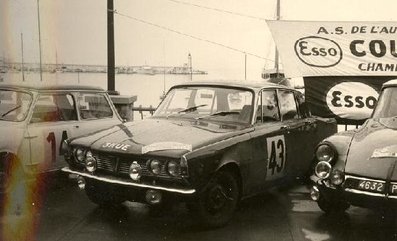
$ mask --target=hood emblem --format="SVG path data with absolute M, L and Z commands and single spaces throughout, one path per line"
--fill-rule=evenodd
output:
M 157 142 L 142 147 L 142 154 L 143 154 L 154 151 L 165 150 L 183 150 L 192 151 L 192 145 L 175 142 Z
M 107 142 L 105 143 L 100 147 L 105 148 L 118 150 L 127 151 L 128 149 L 131 145 L 119 143 L 115 143 Z

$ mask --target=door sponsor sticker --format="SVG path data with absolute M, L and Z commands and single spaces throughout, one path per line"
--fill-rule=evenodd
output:
M 271 180 L 279 178 L 283 176 L 284 174 L 286 163 L 286 151 L 285 140 L 284 135 L 277 135 L 279 136 L 275 136 L 267 138 L 267 151 L 268 155 L 267 160 L 267 174 L 266 178 L 267 180 Z

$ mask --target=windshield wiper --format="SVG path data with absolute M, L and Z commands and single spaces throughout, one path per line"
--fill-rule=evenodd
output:
M 178 114 L 185 113 L 185 114 L 196 110 L 196 109 L 200 107 L 207 106 L 207 104 L 200 104 L 202 105 L 193 106 L 182 110 L 177 112 L 177 113 L 170 114 L 166 116 L 167 119 L 172 116 L 174 116 Z
M 1 115 L 1 118 L 3 118 L 10 113 L 22 107 L 22 105 L 17 105 L 17 106 L 7 111 Z
M 203 104 L 199 105 L 193 106 L 177 112 L 177 113 L 181 113 L 185 112 L 186 113 L 194 111 L 198 108 L 201 107 L 207 106 L 207 104 Z
M 236 114 L 238 115 L 241 113 L 238 111 L 220 111 L 209 115 L 198 117 L 195 119 L 199 119 L 215 116 L 221 116 L 232 115 Z

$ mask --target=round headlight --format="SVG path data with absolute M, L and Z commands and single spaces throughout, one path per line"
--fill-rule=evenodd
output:
M 135 160 L 130 166 L 129 170 L 129 174 L 130 178 L 136 181 L 140 179 L 141 173 L 141 167 Z
M 74 154 L 75 152 L 75 157 L 78 162 L 83 162 L 85 158 L 85 151 L 83 149 L 79 148 L 77 148 L 76 150 L 75 148 Z
M 332 161 L 335 156 L 335 152 L 333 148 L 329 145 L 327 144 L 323 144 L 319 146 L 316 151 L 316 156 L 317 160 L 321 162 L 322 161 L 328 162 Z
M 330 176 L 332 168 L 329 162 L 322 161 L 318 163 L 317 164 L 315 168 L 315 173 L 319 178 L 324 179 L 328 178 Z
M 97 165 L 96 159 L 95 159 L 90 151 L 87 151 L 86 155 L 85 164 L 87 171 L 92 172 L 96 171 Z
M 331 181 L 331 183 L 335 185 L 339 185 L 343 183 L 344 179 L 344 173 L 342 171 L 336 170 L 332 172 L 330 177 Z
M 152 161 L 151 159 L 150 166 L 150 171 L 155 174 L 160 174 L 161 172 L 161 162 L 159 160 L 153 159 Z
M 180 174 L 180 166 L 177 162 L 173 161 L 169 161 L 167 165 L 167 169 L 168 173 L 172 176 L 179 176 Z

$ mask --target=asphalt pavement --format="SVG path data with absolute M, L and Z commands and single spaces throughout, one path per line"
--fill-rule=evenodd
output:
M 160 240 L 203 241 L 207 240 L 228 241 L 263 241 L 284 240 L 288 241 L 311 240 L 397 240 L 397 228 L 396 219 L 392 217 L 386 217 L 379 213 L 366 209 L 355 207 L 349 209 L 344 215 L 325 215 L 309 197 L 307 185 L 299 185 L 281 189 L 272 190 L 265 194 L 245 200 L 241 203 L 231 222 L 225 227 L 214 229 L 207 229 L 201 226 L 196 221 L 187 211 L 186 207 L 182 204 L 175 207 L 167 213 L 159 217 L 150 216 L 148 205 L 126 202 L 120 207 L 108 209 L 99 208 L 88 200 L 84 192 L 79 190 L 73 181 L 69 180 L 51 186 L 42 192 L 43 200 L 39 203 L 29 203 L 28 208 L 17 208 L 13 211 L 7 212 L 2 211 L 0 218 L 1 231 L 0 236 L 4 241 L 21 240 L 58 241 L 96 241 L 127 240 L 146 241 Z

